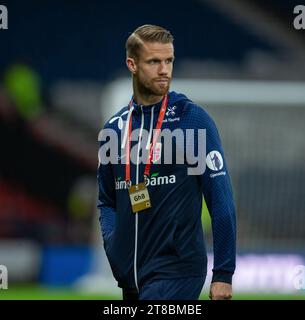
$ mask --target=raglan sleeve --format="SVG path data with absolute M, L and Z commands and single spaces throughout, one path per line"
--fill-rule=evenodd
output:
M 202 176 L 202 185 L 204 198 L 211 217 L 213 240 L 213 245 L 214 261 L 212 282 L 221 282 L 232 283 L 232 277 L 235 270 L 236 250 L 236 213 L 231 182 L 228 170 L 220 137 L 216 126 L 213 120 L 208 114 L 203 115 L 205 119 L 203 125 L 206 129 L 206 168 Z
M 105 149 L 106 140 L 104 141 L 103 133 L 101 132 L 99 140 L 100 140 L 98 156 L 99 160 L 99 163 L 97 171 L 98 193 L 98 200 L 97 207 L 99 210 L 99 219 L 105 250 L 107 251 L 111 237 L 115 227 L 116 207 L 116 199 L 114 179 L 113 170 L 113 165 L 109 162 L 107 163 L 106 159 L 107 155 Z M 102 131 L 106 129 L 104 128 Z

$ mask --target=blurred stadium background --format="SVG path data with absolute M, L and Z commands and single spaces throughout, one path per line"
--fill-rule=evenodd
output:
M 8 268 L 8 290 L 0 289 L 0 299 L 121 299 L 120 291 L 116 286 L 103 250 L 96 206 L 97 187 L 96 176 L 98 143 L 97 136 L 105 121 L 120 107 L 127 104 L 131 93 L 131 84 L 124 60 L 124 45 L 127 37 L 137 26 L 147 23 L 159 24 L 171 30 L 175 38 L 175 64 L 173 89 L 184 92 L 206 109 L 218 124 L 231 173 L 237 209 L 238 229 L 237 268 L 234 280 L 235 299 L 304 299 L 305 279 L 297 280 L 295 270 L 296 265 L 305 265 L 305 31 L 293 29 L 293 9 L 300 1 L 288 0 L 248 0 L 134 1 L 105 1 L 31 0 L 23 1 L 0 1 L 8 10 L 8 30 L 0 30 L 0 138 L 1 142 L 0 171 L 0 264 Z M 204 207 L 202 219 L 209 250 L 212 253 L 210 224 L 207 211 Z M 210 273 L 202 294 L 202 299 L 207 299 Z M 212 260 L 211 255 L 208 263 L 211 270 Z

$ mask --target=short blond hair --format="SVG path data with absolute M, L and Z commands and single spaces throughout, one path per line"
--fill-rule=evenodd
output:
M 139 27 L 129 36 L 126 42 L 126 56 L 133 58 L 139 58 L 139 53 L 142 46 L 144 42 L 152 42 L 169 43 L 173 43 L 174 38 L 171 33 L 167 30 L 159 26 L 155 25 L 146 24 Z

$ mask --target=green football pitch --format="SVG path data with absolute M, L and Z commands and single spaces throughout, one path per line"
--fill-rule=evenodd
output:
M 66 288 L 54 288 L 46 287 L 35 285 L 24 285 L 22 286 L 12 286 L 5 290 L 0 290 L 0 300 L 120 300 L 121 296 L 117 295 L 105 294 L 101 293 L 97 294 L 93 294 L 83 293 Z M 301 292 L 294 294 L 258 294 L 253 293 L 245 294 L 235 294 L 233 298 L 236 300 L 305 300 L 305 292 Z M 207 300 L 208 298 L 207 294 L 205 294 L 200 297 L 202 301 L 203 300 Z

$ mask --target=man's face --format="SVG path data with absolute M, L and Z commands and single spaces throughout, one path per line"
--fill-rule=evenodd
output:
M 141 93 L 152 95 L 163 96 L 168 92 L 172 76 L 174 56 L 174 49 L 172 43 L 145 42 L 140 50 L 139 57 L 135 59 L 127 58 L 127 65 L 128 63 L 128 59 L 131 59 L 134 64 L 133 74 L 137 83 L 138 88 Z

